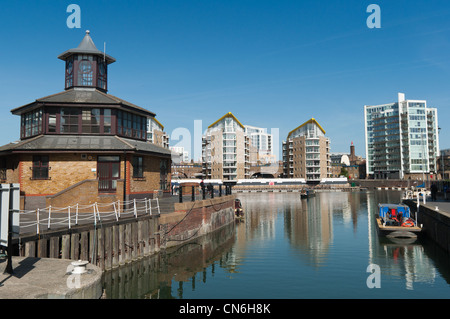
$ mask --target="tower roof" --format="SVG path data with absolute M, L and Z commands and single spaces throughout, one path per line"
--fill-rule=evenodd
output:
M 112 57 L 97 49 L 91 37 L 90 36 L 90 32 L 88 29 L 83 39 L 77 48 L 70 49 L 64 52 L 57 57 L 62 60 L 66 60 L 69 57 L 74 54 L 89 54 L 94 55 L 101 56 L 105 58 L 108 64 L 115 62 L 116 60 Z
M 238 123 L 238 125 L 240 125 L 244 130 L 245 128 L 243 124 L 242 126 L 242 123 L 230 112 L 227 113 L 219 119 L 213 123 L 209 126 L 207 127 L 209 128 L 213 127 L 215 125 L 219 122 L 223 120 L 224 118 L 229 117 L 230 117 Z
M 323 133 L 324 134 L 326 133 L 324 129 L 322 127 L 316 120 L 315 118 L 311 118 L 311 119 L 307 121 L 290 132 L 289 133 L 287 138 L 289 138 L 291 135 L 293 133 L 300 128 L 310 123 L 313 124 L 317 125 L 317 126 Z

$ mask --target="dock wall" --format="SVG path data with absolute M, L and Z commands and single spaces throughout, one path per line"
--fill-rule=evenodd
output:
M 219 197 L 192 202 L 179 203 L 175 204 L 175 212 L 161 215 L 160 222 L 161 248 L 169 248 L 212 232 L 220 228 L 233 222 L 235 218 L 234 213 L 234 203 L 235 195 L 227 195 L 229 196 Z
M 421 204 L 419 208 L 419 212 L 417 216 L 418 223 L 423 225 L 423 231 L 427 237 L 434 241 L 442 248 L 447 252 L 450 252 L 450 214 L 438 210 L 430 204 L 425 205 Z M 412 212 L 417 213 L 417 203 L 411 200 L 404 200 L 404 203 L 409 206 Z
M 38 235 L 24 236 L 20 237 L 19 255 L 27 257 L 49 258 L 79 260 L 84 260 L 99 267 L 103 270 L 108 270 L 157 252 L 160 250 L 158 229 L 159 225 L 159 215 L 148 215 L 135 218 L 129 218 L 117 221 L 103 221 L 95 225 L 91 225 L 75 226 L 70 229 L 58 230 L 50 230 L 42 232 Z
M 220 197 L 192 202 L 174 204 L 174 212 L 157 215 L 147 215 L 116 220 L 101 221 L 96 224 L 74 226 L 69 229 L 42 231 L 38 234 L 30 235 L 22 235 L 19 239 L 15 238 L 15 243 L 19 256 L 26 257 L 51 258 L 77 260 L 85 260 L 103 270 L 109 270 L 156 253 L 163 249 L 179 245 L 198 237 L 212 232 L 234 221 L 234 195 Z

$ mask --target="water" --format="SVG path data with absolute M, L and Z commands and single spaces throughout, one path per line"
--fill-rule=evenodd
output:
M 246 193 L 238 194 L 246 214 L 244 223 L 229 226 L 193 242 L 107 273 L 104 279 L 107 298 L 216 299 L 236 298 L 240 299 L 361 298 L 392 298 L 396 299 L 413 298 L 450 298 L 450 256 L 433 243 L 423 240 L 413 243 L 395 243 L 377 237 L 373 216 L 379 202 L 400 203 L 401 192 L 393 191 L 370 191 L 366 192 L 334 192 L 318 193 L 315 198 L 301 200 L 298 193 Z M 380 288 L 369 288 L 367 282 L 372 273 L 366 268 L 372 264 L 378 265 Z M 370 278 L 369 283 L 377 282 Z

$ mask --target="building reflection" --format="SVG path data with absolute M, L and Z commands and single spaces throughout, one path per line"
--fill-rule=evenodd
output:
M 235 225 L 231 224 L 212 233 L 180 246 L 126 265 L 105 273 L 103 280 L 106 297 L 112 299 L 130 299 L 153 298 L 168 299 L 183 298 L 183 293 L 186 288 L 195 290 L 197 282 L 206 283 L 208 277 L 214 277 L 216 270 L 216 266 L 226 269 L 226 271 L 233 272 L 235 267 L 234 256 L 231 250 L 235 240 Z
M 315 197 L 286 203 L 284 207 L 286 213 L 285 222 L 285 231 L 290 243 L 293 248 L 299 252 L 297 256 L 306 261 L 310 264 L 316 266 L 321 266 L 324 262 L 333 238 L 332 223 L 329 206 L 326 201 L 326 196 L 321 196 L 324 194 L 317 194 Z
M 239 194 L 245 213 L 245 222 L 227 226 L 218 231 L 194 241 L 106 273 L 104 280 L 107 298 L 121 299 L 134 298 L 184 298 L 214 279 L 218 281 L 227 278 L 244 278 L 255 270 L 249 266 L 249 258 L 257 258 L 257 266 L 270 266 L 270 251 L 266 247 L 288 247 L 286 260 L 295 264 L 292 268 L 301 267 L 300 262 L 314 269 L 330 267 L 331 255 L 335 258 L 348 258 L 349 255 L 341 256 L 332 255 L 332 251 L 348 251 L 353 246 L 336 248 L 346 238 L 368 239 L 367 260 L 365 248 L 358 253 L 363 255 L 362 274 L 368 264 L 380 265 L 383 289 L 383 280 L 400 280 L 405 282 L 405 289 L 413 290 L 416 283 L 434 284 L 437 277 L 442 277 L 450 284 L 450 262 L 446 253 L 441 251 L 436 245 L 422 242 L 408 243 L 395 243 L 378 238 L 374 224 L 374 217 L 379 202 L 396 203 L 401 202 L 401 193 L 392 191 L 369 191 L 367 192 L 329 192 L 317 193 L 314 198 L 302 200 L 298 193 L 271 193 L 259 194 L 245 193 Z M 270 276 L 270 270 L 264 274 Z M 231 294 L 228 290 L 222 294 Z
M 385 238 L 379 238 L 375 227 L 374 218 L 378 208 L 379 203 L 401 203 L 401 192 L 372 191 L 367 194 L 368 233 L 369 237 L 369 262 L 380 266 L 382 279 L 392 277 L 404 280 L 406 290 L 414 290 L 414 283 L 422 283 L 433 284 L 437 276 L 437 270 L 432 259 L 427 254 L 426 246 L 422 240 L 417 240 L 403 239 L 392 240 Z

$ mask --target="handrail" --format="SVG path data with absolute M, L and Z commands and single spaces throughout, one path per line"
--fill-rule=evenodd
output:
M 120 200 L 109 203 L 97 203 L 86 205 L 77 204 L 64 207 L 57 207 L 51 206 L 44 208 L 38 208 L 34 210 L 19 210 L 20 228 L 35 228 L 37 235 L 44 229 L 48 230 L 56 227 L 59 229 L 67 227 L 69 230 L 75 225 L 92 223 L 95 224 L 104 220 L 114 219 L 118 221 L 122 218 L 129 218 L 129 214 L 137 218 L 144 215 L 160 215 L 159 199 L 143 198 L 145 199 L 136 199 L 125 201 Z M 152 205 L 152 201 L 156 201 L 156 205 Z

